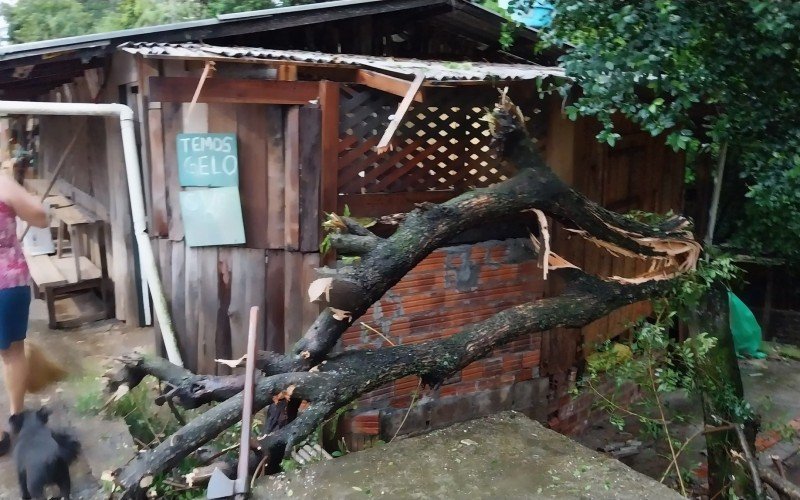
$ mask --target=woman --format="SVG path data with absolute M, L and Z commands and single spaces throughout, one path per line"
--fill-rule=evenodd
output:
M 47 213 L 37 197 L 30 194 L 9 176 L 0 174 L 0 354 L 2 358 L 5 384 L 12 416 L 23 411 L 28 369 L 24 343 L 26 337 L 31 296 L 29 285 L 30 275 L 17 235 L 16 224 L 16 216 L 36 227 L 46 227 L 48 223 Z M 4 431 L 0 437 L 0 455 L 7 453 L 10 448 L 10 435 Z

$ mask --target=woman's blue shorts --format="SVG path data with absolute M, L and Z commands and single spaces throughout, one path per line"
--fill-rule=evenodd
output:
M 31 298 L 30 288 L 27 286 L 20 286 L 11 288 L 0 289 L 0 350 L 4 350 L 9 348 L 12 342 L 23 340 L 26 338 L 28 323 Z

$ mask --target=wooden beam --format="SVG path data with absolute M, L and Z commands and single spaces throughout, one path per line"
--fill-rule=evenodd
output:
M 405 114 L 409 108 L 415 96 L 425 79 L 423 74 L 418 74 L 410 86 L 405 96 L 399 105 L 376 148 L 378 154 L 383 153 L 389 149 L 390 142 L 397 128 L 402 121 Z
M 339 83 L 322 80 L 319 84 L 320 88 L 320 102 L 322 113 L 321 138 L 322 144 L 320 202 L 322 210 L 330 213 L 336 210 L 338 190 L 338 154 L 339 132 Z
M 201 103 L 277 104 L 306 104 L 310 101 L 319 98 L 319 84 L 315 82 L 296 81 L 250 80 L 215 78 L 209 78 L 205 83 L 197 101 Z M 198 81 L 197 77 L 151 77 L 149 81 L 150 87 L 150 102 L 191 102 Z
M 369 70 L 360 69 L 356 72 L 355 83 L 362 84 L 374 89 L 379 90 L 399 96 L 404 97 L 408 94 L 413 82 Z M 417 91 L 413 96 L 414 102 L 423 102 L 423 95 L 422 91 Z
M 297 77 L 298 69 L 297 65 L 291 64 L 285 64 L 278 66 L 278 80 L 285 81 L 296 81 L 299 79 Z

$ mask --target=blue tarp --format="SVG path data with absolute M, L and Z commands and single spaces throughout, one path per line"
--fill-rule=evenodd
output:
M 533 28 L 541 28 L 549 25 L 552 19 L 554 13 L 554 9 L 551 3 L 543 0 L 536 0 L 531 8 L 524 12 L 515 12 L 510 15 L 514 20 Z M 503 8 L 508 9 L 509 0 L 499 0 L 498 5 Z

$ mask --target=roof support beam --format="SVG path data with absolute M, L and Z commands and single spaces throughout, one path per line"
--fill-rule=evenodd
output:
M 370 70 L 360 69 L 356 71 L 355 83 L 362 84 L 374 89 L 393 94 L 404 98 L 408 94 L 413 82 Z M 419 90 L 413 94 L 413 101 L 418 102 L 423 102 L 423 92 Z
M 203 103 L 228 103 L 302 105 L 318 98 L 319 94 L 319 84 L 315 82 L 291 81 L 227 79 L 223 78 L 209 78 L 205 82 L 196 102 Z M 150 93 L 149 97 L 151 102 L 191 102 L 198 82 L 197 77 L 150 77 L 149 82 Z

